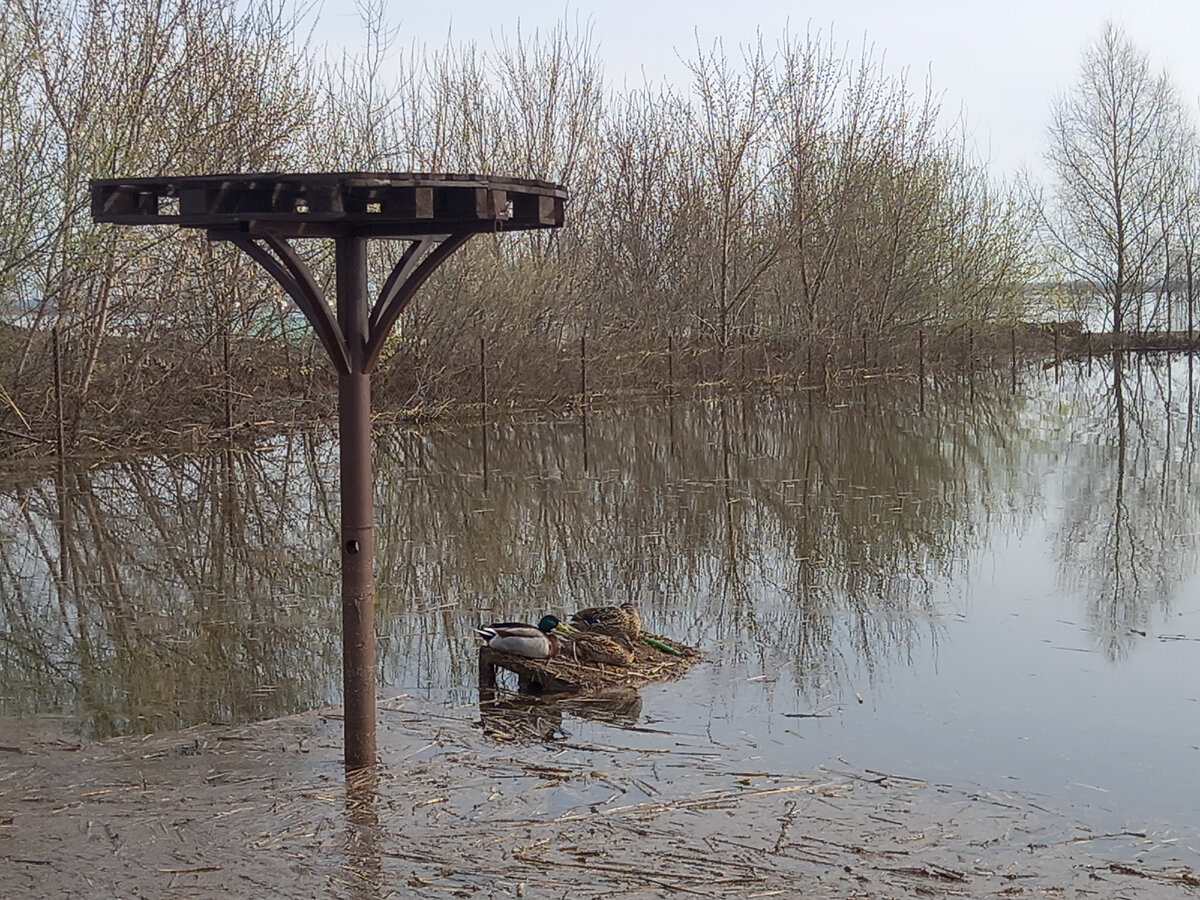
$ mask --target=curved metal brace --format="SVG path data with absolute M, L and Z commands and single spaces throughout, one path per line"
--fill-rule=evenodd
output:
M 308 268 L 284 239 L 272 236 L 254 238 L 235 236 L 230 240 L 262 266 L 291 297 L 309 321 L 339 374 L 348 374 L 350 370 L 350 359 L 344 336 L 330 307 Z M 257 244 L 260 239 L 269 250 Z
M 440 241 L 445 240 L 449 235 L 424 235 L 410 243 L 391 271 L 381 290 L 377 301 L 370 312 L 369 325 L 374 328 L 389 305 L 396 293 L 424 255 Z
M 413 243 L 397 263 L 384 285 L 370 316 L 370 333 L 366 349 L 364 369 L 369 373 L 375 367 L 388 334 L 398 318 L 422 284 L 448 257 L 471 237 L 471 232 L 440 236 L 427 236 Z M 431 250 L 427 248 L 440 240 Z

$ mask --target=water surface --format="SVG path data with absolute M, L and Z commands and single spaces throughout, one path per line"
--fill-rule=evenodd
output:
M 478 718 L 474 624 L 631 599 L 653 630 L 703 647 L 709 660 L 678 682 L 648 687 L 617 724 L 566 714 L 554 720 L 555 739 L 727 759 L 731 767 L 788 774 L 841 763 L 986 790 L 1028 790 L 1102 828 L 1193 829 L 1200 791 L 1190 774 L 1200 760 L 1200 578 L 1197 573 L 1200 505 L 1193 479 L 1195 393 L 1188 359 L 1159 359 L 1114 366 L 1111 360 L 1023 376 L 1015 395 L 1007 382 L 874 385 L 840 396 L 734 397 L 593 411 L 584 423 L 574 416 L 461 430 L 386 433 L 376 445 L 381 692 L 418 694 L 445 704 L 449 715 Z M 65 714 L 92 738 L 271 717 L 339 700 L 336 444 L 326 437 L 292 434 L 250 448 L 68 468 L 65 481 L 9 477 L 0 495 L 0 714 Z

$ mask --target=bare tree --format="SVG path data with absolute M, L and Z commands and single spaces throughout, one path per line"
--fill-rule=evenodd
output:
M 1139 302 L 1149 280 L 1160 270 L 1157 262 L 1171 228 L 1175 205 L 1171 202 L 1180 174 L 1178 165 L 1187 131 L 1174 87 L 1167 75 L 1153 71 L 1149 60 L 1118 27 L 1110 22 L 1096 41 L 1085 50 L 1076 86 L 1054 103 L 1046 159 L 1055 177 L 1056 206 L 1044 212 L 1043 221 L 1065 274 L 1086 284 L 1109 305 L 1113 332 L 1122 333 L 1130 303 Z
M 233 421 L 232 395 L 258 407 L 314 387 L 303 408 L 279 404 L 296 421 L 328 413 L 305 322 L 249 260 L 196 234 L 97 226 L 90 221 L 86 184 L 90 177 L 310 169 L 489 172 L 566 182 L 571 190 L 569 228 L 493 240 L 478 236 L 434 276 L 388 349 L 403 358 L 388 377 L 396 408 L 439 408 L 476 397 L 482 375 L 478 339 L 487 338 L 488 390 L 517 402 L 573 392 L 586 335 L 590 383 L 624 389 L 660 378 L 707 378 L 738 341 L 743 375 L 748 355 L 769 373 L 814 337 L 833 347 L 865 346 L 865 336 L 995 321 L 1018 290 L 1023 270 L 1013 206 L 972 161 L 963 135 L 942 132 L 931 89 L 920 95 L 887 72 L 865 42 L 862 55 L 847 55 L 818 33 L 726 53 L 720 41 L 695 48 L 688 84 L 608 89 L 590 26 L 565 20 L 547 31 L 500 36 L 488 49 L 449 41 L 439 49 L 399 47 L 385 0 L 358 0 L 364 38 L 359 51 L 314 61 L 307 35 L 317 11 L 301 0 L 10 0 L 0 5 L 0 323 L 0 428 L 34 432 L 52 416 L 50 327 L 60 330 L 67 418 L 96 433 L 161 429 L 163 422 Z M 331 277 L 324 243 L 302 240 L 297 248 L 321 280 Z M 396 248 L 379 246 L 372 254 L 372 278 L 389 270 Z M 1171 225 L 1156 205 L 1158 231 Z
M 1174 219 L 1175 230 L 1170 257 L 1170 271 L 1177 286 L 1182 288 L 1182 298 L 1186 311 L 1186 325 L 1189 341 L 1195 337 L 1195 310 L 1197 266 L 1200 262 L 1200 149 L 1197 145 L 1193 134 L 1184 148 L 1185 156 L 1181 164 L 1181 175 L 1173 198 L 1176 212 Z
M 687 63 L 691 73 L 696 104 L 693 127 L 697 140 L 692 192 L 701 229 L 702 259 L 707 259 L 716 322 L 707 309 L 700 307 L 698 318 L 715 333 L 722 354 L 730 343 L 732 331 L 741 324 L 741 314 L 758 289 L 761 278 L 778 260 L 779 245 L 770 228 L 763 229 L 766 218 L 764 189 L 777 167 L 765 141 L 770 112 L 770 63 L 760 42 L 745 49 L 742 69 L 732 66 L 719 40 L 707 51 L 698 48 L 695 59 Z
M 143 364 L 164 345 L 163 335 L 205 345 L 230 325 L 229 292 L 205 289 L 204 260 L 194 242 L 161 247 L 168 235 L 98 227 L 90 222 L 87 180 L 92 177 L 282 168 L 302 151 L 311 103 L 295 40 L 298 21 L 272 0 L 241 5 L 231 0 L 196 5 L 185 0 L 115 0 L 109 4 L 78 0 L 11 0 L 0 15 L 5 40 L 0 56 L 5 88 L 22 91 L 18 113 L 0 113 L 0 144 L 13 159 L 27 158 L 20 178 L 7 186 L 24 190 L 36 204 L 15 205 L 12 213 L 37 214 L 33 240 L 13 241 L 23 268 L 16 278 L 27 323 L 10 377 L 15 388 L 45 384 L 46 326 L 58 326 L 66 343 L 64 379 L 78 416 L 87 403 L 107 416 L 138 393 L 160 400 L 165 393 Z M 101 374 L 106 376 L 105 391 L 95 390 Z M 28 372 L 35 362 L 44 371 Z

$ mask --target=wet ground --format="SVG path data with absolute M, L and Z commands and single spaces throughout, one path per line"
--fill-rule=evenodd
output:
M 470 710 L 448 711 L 402 696 L 382 703 L 379 772 L 346 782 L 340 764 L 340 721 L 333 709 L 235 728 L 202 727 L 148 737 L 81 743 L 37 720 L 5 721 L 4 734 L 21 736 L 0 754 L 0 874 L 10 897 L 474 897 L 487 898 L 734 897 L 893 898 L 922 896 L 1155 898 L 1200 894 L 1196 849 L 1164 833 L 1104 833 L 1017 793 L 967 791 L 882 772 L 829 765 L 801 775 L 718 765 L 701 753 L 570 742 L 501 744 L 483 735 Z
M 339 721 L 327 712 L 339 699 L 336 447 L 324 436 L 285 436 L 256 449 L 70 467 L 62 481 L 15 478 L 0 489 L 0 894 L 23 896 L 431 896 L 1009 896 L 1156 897 L 1197 891 L 1200 793 L 1200 497 L 1196 485 L 1195 365 L 1184 358 L 1041 373 L 1015 393 L 1005 384 L 877 385 L 840 397 L 723 398 L 525 423 L 496 423 L 479 431 L 385 433 L 376 444 L 380 692 L 395 697 L 381 717 L 381 770 L 372 783 L 345 785 Z M 476 625 L 626 599 L 637 603 L 649 629 L 703 649 L 707 659 L 680 680 L 555 705 L 517 700 L 479 707 Z

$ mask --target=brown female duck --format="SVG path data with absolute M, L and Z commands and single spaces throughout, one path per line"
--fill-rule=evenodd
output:
M 642 619 L 633 603 L 625 603 L 618 606 L 593 607 L 580 610 L 571 617 L 571 625 L 581 630 L 620 638 L 630 644 L 639 639 L 642 631 Z
M 562 640 L 560 652 L 562 656 L 579 662 L 604 665 L 625 666 L 632 664 L 634 657 L 633 651 L 618 640 L 601 633 L 578 630 L 572 630 L 568 637 Z

